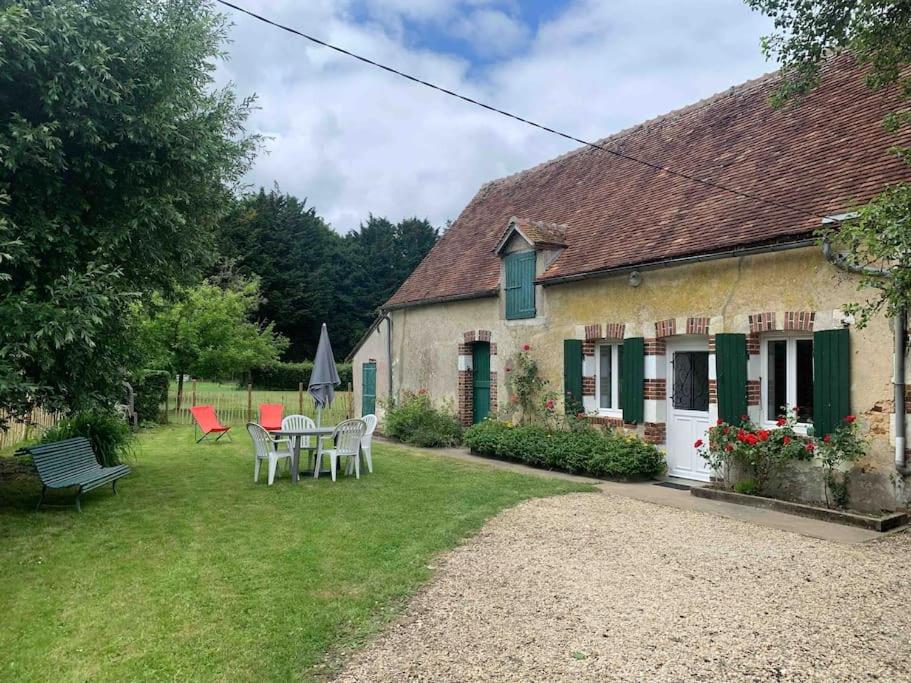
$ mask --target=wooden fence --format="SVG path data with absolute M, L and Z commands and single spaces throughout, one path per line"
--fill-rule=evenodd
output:
M 283 405 L 283 415 L 298 414 L 307 415 L 316 419 L 316 406 L 314 400 L 302 385 L 298 391 L 273 391 L 246 389 L 233 390 L 229 389 L 217 390 L 198 388 L 191 382 L 185 387 L 182 405 L 177 410 L 176 403 L 176 388 L 172 388 L 165 408 L 169 422 L 180 424 L 193 424 L 190 408 L 195 405 L 212 405 L 220 421 L 224 424 L 242 427 L 247 421 L 258 421 L 259 405 L 268 403 Z M 336 391 L 333 405 L 322 412 L 322 424 L 333 425 L 353 415 L 353 393 L 349 391 Z
M 55 425 L 59 418 L 59 414 L 45 411 L 39 408 L 34 408 L 24 421 L 14 420 L 9 420 L 8 430 L 0 430 L 0 449 L 6 449 L 27 441 L 38 438 L 44 430 Z M 10 418 L 7 413 L 0 411 L 0 416 L 4 421 Z

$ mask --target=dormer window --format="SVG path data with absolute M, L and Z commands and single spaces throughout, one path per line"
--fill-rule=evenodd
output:
M 535 284 L 536 279 L 557 257 L 565 247 L 566 225 L 527 220 L 512 217 L 494 251 L 502 260 L 501 281 L 504 298 L 504 313 L 507 320 L 533 319 L 538 315 L 539 303 L 536 299 L 539 293 L 540 286 Z

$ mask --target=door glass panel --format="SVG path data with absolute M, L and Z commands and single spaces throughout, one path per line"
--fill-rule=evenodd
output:
M 796 400 L 798 407 L 798 421 L 803 422 L 811 422 L 813 415 L 813 340 L 796 340 Z
M 769 340 L 767 350 L 768 365 L 767 374 L 767 411 L 766 415 L 769 420 L 773 420 L 780 415 L 785 414 L 788 409 L 787 402 L 787 340 Z
M 673 404 L 674 408 L 686 410 L 708 411 L 708 387 L 709 383 L 708 372 L 708 351 L 697 351 L 695 352 L 677 352 L 674 356 L 674 377 Z
M 600 399 L 599 406 L 603 409 L 608 409 L 612 408 L 611 402 L 612 394 L 612 378 L 611 347 L 608 345 L 601 345 L 599 348 L 599 387 Z

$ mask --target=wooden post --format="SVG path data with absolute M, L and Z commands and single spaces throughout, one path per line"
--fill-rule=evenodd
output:
M 251 423 L 253 414 L 252 409 L 252 384 L 248 382 L 247 387 L 247 421 Z
M 299 382 L 298 389 L 299 409 L 298 414 L 303 415 L 303 382 Z
M 191 402 L 194 407 L 197 403 L 197 381 L 195 378 L 192 381 Z
M 350 381 L 347 385 L 346 406 L 346 419 L 351 419 L 353 416 L 353 397 L 352 384 Z

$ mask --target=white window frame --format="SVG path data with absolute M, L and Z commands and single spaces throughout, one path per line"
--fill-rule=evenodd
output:
M 621 340 L 598 343 L 595 348 L 595 397 L 598 414 L 602 416 L 617 417 L 622 417 L 622 409 L 619 404 L 620 389 L 619 384 L 619 354 L 618 349 L 623 345 Z M 612 380 L 611 391 L 611 404 L 615 408 L 601 408 L 601 351 L 602 347 L 611 347 L 611 376 Z
M 768 346 L 770 341 L 786 341 L 786 361 L 787 365 L 786 380 L 786 399 L 788 410 L 797 403 L 797 355 L 796 350 L 798 341 L 814 341 L 813 334 L 771 334 L 760 336 L 760 359 L 761 366 L 760 383 L 761 387 L 760 408 L 761 421 L 764 427 L 776 428 L 778 415 L 768 416 Z M 798 433 L 805 433 L 811 423 L 797 422 L 794 428 Z M 815 366 L 814 368 L 814 378 L 815 382 Z

